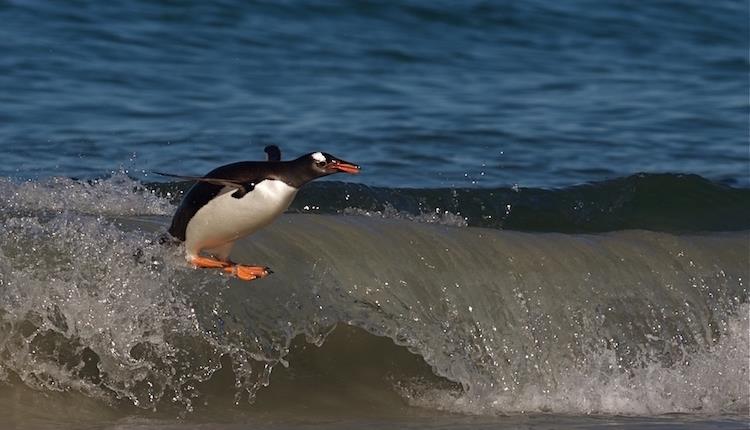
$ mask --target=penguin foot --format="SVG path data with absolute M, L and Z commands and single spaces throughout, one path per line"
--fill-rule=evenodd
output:
M 227 261 L 222 261 L 206 257 L 199 256 L 190 258 L 190 263 L 197 268 L 228 268 L 234 264 Z
M 250 266 L 237 264 L 230 261 L 225 261 L 199 256 L 190 259 L 190 263 L 197 268 L 211 268 L 220 269 L 235 276 L 240 279 L 247 281 L 251 281 L 256 279 L 263 278 L 273 273 L 268 267 L 260 266 Z
M 246 281 L 250 281 L 268 276 L 269 274 L 273 273 L 268 267 L 258 266 L 251 266 L 236 264 L 233 265 L 225 268 L 224 267 L 224 271 L 232 274 L 238 278 Z

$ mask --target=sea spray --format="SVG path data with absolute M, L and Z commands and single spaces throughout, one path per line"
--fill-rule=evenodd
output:
M 644 231 L 630 231 L 588 235 L 526 233 L 419 223 L 405 220 L 355 216 L 286 215 L 269 228 L 238 244 L 232 257 L 241 262 L 269 264 L 275 275 L 251 285 L 209 270 L 188 268 L 180 247 L 165 246 L 154 240 L 169 222 L 169 206 L 128 181 L 88 185 L 68 183 L 55 193 L 60 202 L 90 186 L 88 201 L 62 207 L 43 202 L 35 210 L 28 194 L 44 195 L 46 185 L 5 183 L 3 197 L 12 209 L 3 215 L 0 239 L 0 377 L 49 393 L 72 391 L 109 404 L 124 402 L 149 410 L 176 407 L 186 411 L 209 407 L 212 389 L 240 404 L 274 388 L 274 370 L 288 365 L 292 380 L 282 390 L 304 390 L 305 378 L 293 379 L 295 368 L 310 355 L 288 355 L 296 338 L 325 347 L 329 335 L 343 325 L 359 328 L 360 344 L 372 344 L 381 335 L 397 346 L 379 348 L 385 358 L 404 347 L 423 361 L 435 377 L 420 384 L 412 379 L 418 374 L 406 360 L 395 363 L 403 370 L 393 383 L 411 404 L 446 410 L 482 414 L 545 412 L 631 414 L 681 412 L 710 414 L 746 412 L 746 381 L 747 334 L 747 232 L 676 235 Z M 312 371 L 332 375 L 348 355 L 336 349 Z M 123 197 L 123 206 L 95 204 L 101 187 L 114 187 Z M 232 382 L 208 389 L 212 381 L 228 371 Z

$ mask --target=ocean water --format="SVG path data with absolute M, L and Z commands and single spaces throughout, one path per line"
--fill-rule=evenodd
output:
M 748 4 L 740 2 L 449 1 L 51 2 L 0 1 L 0 428 L 47 429 L 551 428 L 748 428 L 750 409 L 750 210 Z M 274 275 L 250 284 L 185 265 L 182 248 L 158 242 L 189 183 L 168 181 L 153 170 L 197 176 L 225 163 L 263 158 L 264 145 L 279 144 L 285 159 L 321 149 L 363 166 L 360 176 L 337 176 L 307 185 L 279 221 L 235 246 L 234 260 L 273 267 Z
M 369 185 L 397 187 L 508 186 L 515 184 L 531 187 L 565 186 L 644 172 L 692 173 L 733 185 L 748 186 L 748 4 L 734 1 L 664 1 L 636 4 L 626 1 L 517 2 L 455 1 L 350 2 L 340 1 L 93 2 L 75 4 L 5 0 L 0 3 L 0 104 L 0 145 L 6 148 L 1 175 L 25 177 L 98 177 L 122 165 L 139 178 L 145 172 L 169 168 L 182 173 L 202 174 L 223 163 L 261 157 L 264 144 L 277 143 L 288 157 L 320 149 L 363 163 L 368 174 L 356 180 Z

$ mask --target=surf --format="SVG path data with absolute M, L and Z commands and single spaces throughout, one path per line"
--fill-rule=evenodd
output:
M 413 408 L 483 415 L 529 412 L 631 414 L 746 414 L 747 283 L 747 230 L 682 233 L 631 230 L 578 234 L 514 231 L 364 215 L 291 213 L 236 245 L 231 258 L 239 262 L 265 261 L 277 272 L 251 286 L 211 271 L 194 270 L 184 263 L 182 248 L 163 245 L 156 239 L 166 228 L 175 205 L 158 193 L 127 178 L 115 177 L 92 183 L 58 179 L 47 182 L 4 183 L 0 191 L 7 206 L 0 219 L 0 378 L 8 384 L 4 390 L 37 390 L 53 396 L 77 395 L 111 408 L 205 413 L 235 406 L 256 415 L 286 409 L 278 402 L 323 386 L 313 409 L 333 414 L 343 406 L 363 411 L 371 395 L 386 400 L 372 407 L 407 414 Z M 343 386 L 362 395 L 336 395 Z M 346 378 L 366 367 L 369 377 Z

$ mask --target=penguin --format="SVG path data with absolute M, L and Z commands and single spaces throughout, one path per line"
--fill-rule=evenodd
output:
M 201 177 L 176 175 L 167 173 L 153 172 L 157 174 L 196 182 L 187 192 L 175 213 L 168 231 L 175 239 L 185 243 L 186 260 L 195 268 L 205 268 L 220 269 L 242 280 L 250 281 L 268 276 L 272 272 L 268 267 L 243 265 L 229 260 L 229 255 L 235 241 L 249 235 L 270 224 L 288 208 L 301 186 L 315 179 L 337 173 L 357 174 L 361 171 L 359 166 L 323 152 L 313 152 L 289 161 L 281 161 L 281 152 L 277 146 L 271 145 L 264 149 L 267 155 L 267 161 L 242 161 L 218 167 Z

